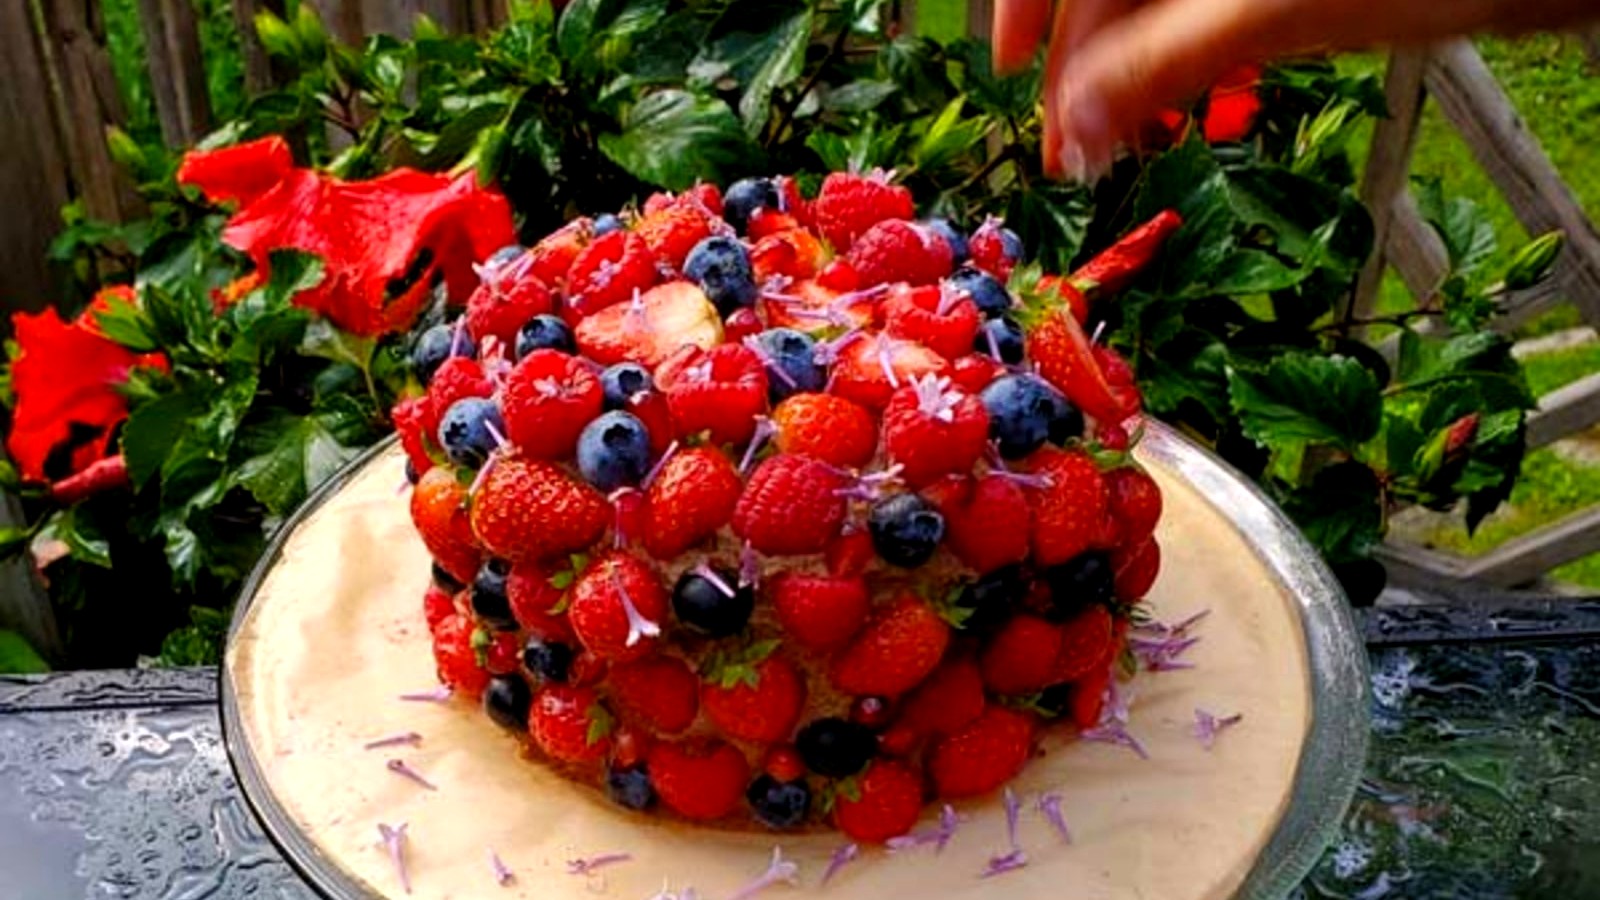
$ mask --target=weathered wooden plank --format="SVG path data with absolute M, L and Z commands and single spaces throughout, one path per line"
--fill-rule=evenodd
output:
M 1594 506 L 1580 511 L 1531 533 L 1507 542 L 1484 556 L 1466 562 L 1461 569 L 1462 576 L 1496 586 L 1513 587 L 1532 582 L 1557 567 L 1600 551 L 1600 506 Z
M 1595 373 L 1553 391 L 1539 398 L 1539 408 L 1528 417 L 1527 445 L 1531 449 L 1538 448 L 1591 427 L 1600 421 L 1600 373 Z
M 1556 267 L 1556 277 L 1589 322 L 1600 322 L 1600 236 L 1596 230 L 1470 41 L 1462 40 L 1441 45 L 1430 52 L 1425 84 L 1442 111 L 1466 142 L 1480 166 L 1497 186 L 1529 234 L 1560 230 L 1567 235 L 1567 245 Z
M 29 2 L 0 1 L 0 119 L 9 123 L 30 123 L 30 127 L 0 128 L 0 195 L 6 202 L 6 214 L 0 217 L 0 311 L 41 310 L 55 287 L 45 259 L 52 235 L 60 228 L 59 208 L 69 199 L 69 178 L 48 87 L 51 77 L 39 44 Z
M 1375 239 L 1373 252 L 1362 272 L 1352 299 L 1352 312 L 1357 317 L 1368 317 L 1374 308 L 1389 258 L 1388 244 L 1397 201 L 1406 193 L 1412 156 L 1425 98 L 1423 76 L 1426 69 L 1426 51 L 1402 50 L 1391 54 L 1385 81 L 1385 90 L 1390 116 L 1378 122 L 1374 130 L 1360 192 L 1361 199 L 1372 213 Z
M 1387 249 L 1387 259 L 1405 283 L 1411 294 L 1421 303 L 1431 300 L 1449 269 L 1447 252 L 1439 236 L 1423 219 L 1410 192 L 1402 191 L 1394 199 L 1389 210 Z
M 994 7 L 994 0 L 969 0 L 968 7 L 968 36 L 978 41 L 988 41 L 992 35 Z
M 191 0 L 140 0 L 139 10 L 156 110 L 163 137 L 169 146 L 187 146 L 203 135 L 210 125 L 210 107 L 197 21 Z
M 271 62 L 260 43 L 254 23 L 256 13 L 268 5 L 253 0 L 230 0 L 233 16 L 240 35 L 246 88 L 252 95 L 267 90 L 274 84 Z

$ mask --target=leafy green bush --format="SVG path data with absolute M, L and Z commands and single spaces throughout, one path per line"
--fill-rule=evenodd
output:
M 886 34 L 876 0 L 787 4 L 650 0 L 573 0 L 557 19 L 547 3 L 514 5 L 511 23 L 483 39 L 443 34 L 424 19 L 409 42 L 376 35 L 358 49 L 330 39 L 307 4 L 288 22 L 264 14 L 257 23 L 262 42 L 290 77 L 203 142 L 213 147 L 268 134 L 288 134 L 304 161 L 356 179 L 399 165 L 476 171 L 512 199 L 522 236 L 531 241 L 574 215 L 620 208 L 653 192 L 758 173 L 794 173 L 811 188 L 827 170 L 886 167 L 915 192 L 922 210 L 972 227 L 988 215 L 1003 215 L 1047 272 L 1066 272 L 1137 222 L 1165 208 L 1179 209 L 1186 221 L 1158 262 L 1119 298 L 1096 301 L 1106 339 L 1134 362 L 1150 411 L 1209 443 L 1278 498 L 1351 585 L 1373 594 L 1371 550 L 1396 502 L 1447 506 L 1465 497 L 1475 521 L 1505 498 L 1517 473 L 1529 394 L 1505 340 L 1483 328 L 1507 279 L 1483 270 L 1485 231 L 1466 205 L 1424 191 L 1425 210 L 1451 250 L 1452 271 L 1434 305 L 1385 322 L 1401 335 L 1388 358 L 1359 340 L 1348 297 L 1372 243 L 1371 220 L 1356 198 L 1345 143 L 1360 119 L 1384 113 L 1376 84 L 1313 61 L 1271 70 L 1259 88 L 1266 105 L 1248 142 L 1211 146 L 1193 136 L 1164 151 L 1126 158 L 1093 190 L 1044 180 L 1039 169 L 1039 72 L 996 78 L 985 44 Z M 173 355 L 172 374 L 136 379 L 122 445 L 138 489 L 59 509 L 34 498 L 38 530 L 62 539 L 70 554 L 47 569 L 77 665 L 113 665 L 159 651 L 167 664 L 216 659 L 219 617 L 275 526 L 322 478 L 386 430 L 385 409 L 405 387 L 401 338 L 359 342 L 289 305 L 294 290 L 316 276 L 316 261 L 287 258 L 249 302 L 212 316 L 209 293 L 243 272 L 241 260 L 218 243 L 219 217 L 173 185 L 174 158 L 159 146 L 114 134 L 113 146 L 144 183 L 152 219 L 118 229 L 76 220 L 56 249 L 86 277 L 138 273 L 149 312 L 167 310 L 156 341 Z M 1540 247 L 1511 279 L 1541 274 Z M 1454 333 L 1413 327 L 1431 318 L 1447 319 Z

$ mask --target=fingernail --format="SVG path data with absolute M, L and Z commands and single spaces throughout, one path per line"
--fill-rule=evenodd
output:
M 1074 140 L 1069 137 L 1062 147 L 1058 158 L 1060 163 L 1062 177 L 1073 181 L 1082 182 L 1086 180 L 1088 173 L 1088 163 L 1082 147 Z
M 1080 144 L 1090 147 L 1106 145 L 1110 127 L 1109 120 L 1104 102 L 1096 93 L 1084 91 L 1070 91 L 1064 105 L 1071 137 Z

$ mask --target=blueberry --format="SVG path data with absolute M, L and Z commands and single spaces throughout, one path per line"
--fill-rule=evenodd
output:
M 990 356 L 1000 362 L 1015 365 L 1023 361 L 1025 354 L 1025 337 L 1021 326 L 1009 316 L 998 316 L 984 321 L 974 341 L 973 348 L 975 352 Z
M 596 217 L 593 221 L 593 236 L 598 237 L 623 229 L 623 223 L 617 215 L 609 213 L 605 213 Z
M 767 364 L 769 396 L 774 405 L 795 393 L 820 391 L 826 386 L 827 368 L 818 363 L 815 357 L 815 339 L 801 332 L 787 328 L 775 328 L 760 333 L 754 338 Z
M 471 604 L 474 615 L 485 624 L 497 630 L 506 631 L 515 630 L 518 625 L 512 612 L 506 588 L 506 583 L 511 564 L 499 559 L 490 559 L 483 564 L 473 582 L 471 590 Z
M 482 700 L 484 710 L 490 719 L 505 728 L 520 731 L 526 731 L 532 698 L 532 693 L 526 681 L 519 675 L 493 675 L 485 689 Z
M 527 249 L 518 244 L 511 244 L 503 247 L 494 252 L 485 262 L 485 268 L 493 270 L 507 266 L 522 256 Z
M 567 644 L 547 640 L 536 635 L 528 637 L 524 647 L 522 656 L 524 668 L 548 682 L 557 683 L 565 683 L 568 679 L 570 668 L 575 656 L 573 649 Z
M 406 461 L 404 470 L 407 483 L 414 486 L 418 481 L 420 477 L 415 465 L 409 457 Z
M 637 485 L 650 468 L 650 439 L 647 429 L 639 419 L 630 413 L 613 409 L 591 421 L 580 434 L 576 453 L 578 467 L 584 478 L 601 491 L 607 493 L 620 487 Z
M 454 577 L 436 562 L 432 566 L 431 575 L 433 583 L 443 591 L 452 595 L 463 589 L 465 585 Z
M 656 800 L 656 794 L 645 767 L 641 765 L 622 769 L 612 768 L 606 772 L 606 784 L 608 796 L 615 802 L 626 808 L 642 811 L 651 808 Z
M 568 353 L 575 353 L 577 348 L 572 331 L 561 319 L 553 315 L 540 314 L 522 326 L 517 335 L 515 350 L 516 356 L 519 360 L 537 349 L 553 349 Z
M 946 284 L 967 293 L 986 319 L 1008 314 L 1012 308 L 1012 298 L 1004 285 L 992 275 L 972 267 L 962 267 L 946 279 Z
M 1000 455 L 1007 460 L 1021 459 L 1035 451 L 1048 440 L 1060 442 L 1082 433 L 1084 417 L 1059 391 L 1039 377 L 1031 374 L 1009 374 L 998 378 L 983 389 L 980 396 L 989 418 L 989 435 L 997 442 Z
M 739 585 L 737 574 L 727 570 L 714 570 L 716 581 L 692 570 L 681 575 L 674 587 L 672 602 L 674 613 L 681 622 L 709 636 L 722 637 L 735 634 L 743 630 L 753 613 L 755 599 L 752 587 Z
M 805 820 L 810 807 L 811 793 L 804 781 L 781 782 L 766 773 L 753 780 L 746 792 L 746 797 L 757 819 L 771 828 L 782 829 L 797 826 Z
M 877 738 L 869 727 L 837 717 L 828 717 L 811 721 L 797 733 L 795 747 L 806 767 L 819 775 L 834 778 L 846 778 L 862 770 L 876 752 Z
M 625 409 L 636 394 L 653 390 L 654 386 L 650 373 L 641 365 L 631 362 L 622 362 L 614 365 L 604 370 L 599 376 L 604 396 L 604 408 L 609 409 Z
M 1028 586 L 1020 566 L 1010 565 L 987 573 L 962 588 L 953 605 L 965 614 L 961 628 L 970 632 L 986 631 L 1000 624 L 1025 597 Z
M 1051 619 L 1064 620 L 1093 604 L 1109 604 L 1115 600 L 1114 569 L 1109 554 L 1091 549 L 1062 564 L 1045 571 L 1042 576 L 1051 590 Z
M 699 242 L 690 252 L 684 265 L 684 275 L 699 284 L 721 314 L 725 316 L 740 308 L 754 304 L 758 294 L 748 253 L 739 241 L 729 236 L 714 235 Z
M 952 261 L 955 265 L 959 265 L 967 260 L 969 256 L 968 244 L 965 235 L 948 220 L 941 218 L 934 218 L 927 221 L 927 226 L 944 239 L 952 252 Z
M 463 329 L 451 325 L 439 324 L 426 329 L 416 340 L 411 351 L 411 363 L 420 380 L 427 383 L 442 364 L 452 356 L 476 357 L 477 348 Z
M 878 502 L 870 511 L 868 521 L 871 538 L 878 555 L 891 564 L 905 568 L 915 568 L 927 562 L 933 556 L 945 534 L 945 519 L 930 503 L 915 494 L 903 493 Z
M 437 440 L 452 463 L 461 466 L 476 468 L 484 464 L 490 453 L 497 445 L 495 434 L 505 434 L 503 418 L 495 401 L 488 398 L 468 397 L 456 401 L 449 407 L 440 421 L 437 434 Z
M 750 217 L 760 208 L 777 209 L 781 203 L 776 183 L 771 178 L 743 178 L 729 186 L 723 196 L 723 213 L 725 220 L 741 233 L 745 233 Z

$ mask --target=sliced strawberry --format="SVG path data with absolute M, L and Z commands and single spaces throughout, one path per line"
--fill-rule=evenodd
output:
M 856 338 L 844 347 L 833 370 L 830 391 L 874 411 L 884 409 L 896 390 L 927 374 L 946 378 L 950 372 L 950 364 L 945 358 L 916 342 L 903 340 L 881 334 L 876 336 Z
M 605 308 L 577 323 L 575 334 L 580 352 L 603 366 L 631 360 L 651 369 L 660 364 L 686 344 L 707 349 L 722 343 L 724 337 L 721 319 L 714 306 L 701 289 L 693 283 L 678 281 L 655 286 L 627 302 Z

